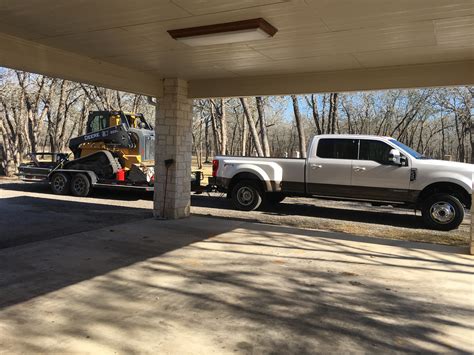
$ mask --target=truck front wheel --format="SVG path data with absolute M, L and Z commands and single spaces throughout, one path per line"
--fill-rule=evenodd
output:
M 247 211 L 252 211 L 257 209 L 261 205 L 262 201 L 262 194 L 258 186 L 255 182 L 248 180 L 250 181 L 243 181 L 239 182 L 233 187 L 231 195 L 233 204 L 235 208 L 240 210 Z
M 444 231 L 449 231 L 458 228 L 464 218 L 464 208 L 460 201 L 454 196 L 444 193 L 437 193 L 423 201 L 421 208 L 422 212 L 422 216 L 425 223 L 429 228 Z
M 70 189 L 70 178 L 67 174 L 63 173 L 56 173 L 52 176 L 50 186 L 51 184 L 51 189 L 54 194 L 61 195 L 66 195 L 69 193 Z

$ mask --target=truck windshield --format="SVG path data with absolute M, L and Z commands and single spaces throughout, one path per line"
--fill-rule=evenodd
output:
M 402 143 L 394 139 L 390 139 L 389 141 L 402 149 L 413 157 L 417 159 L 428 159 L 428 158 Z

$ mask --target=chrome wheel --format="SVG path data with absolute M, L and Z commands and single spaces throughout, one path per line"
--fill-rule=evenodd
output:
M 237 192 L 237 199 L 240 204 L 244 206 L 250 206 L 253 202 L 255 198 L 255 197 L 254 193 L 252 189 L 246 186 L 242 186 Z
M 441 224 L 448 224 L 452 222 L 455 218 L 456 216 L 456 211 L 454 206 L 447 202 L 436 202 L 431 206 L 430 210 L 430 214 L 433 220 Z

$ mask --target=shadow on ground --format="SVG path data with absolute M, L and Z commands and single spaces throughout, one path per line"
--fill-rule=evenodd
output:
M 299 216 L 314 217 L 337 220 L 375 224 L 416 229 L 424 228 L 422 220 L 419 216 L 395 213 L 395 211 L 388 211 L 375 210 L 371 211 L 353 208 L 342 208 L 326 207 L 303 203 L 290 203 L 283 201 L 282 203 L 272 206 L 266 205 L 259 208 L 260 212 L 268 215 L 285 216 L 290 216 L 295 215 Z M 232 210 L 233 208 L 230 200 L 225 198 L 203 195 L 191 195 L 192 206 L 220 209 Z M 240 212 L 244 215 L 246 212 Z
M 286 225 L 312 229 L 319 229 L 377 237 L 408 240 L 449 245 L 466 245 L 469 241 L 469 230 L 470 216 L 467 216 L 460 228 L 454 231 L 448 232 L 435 231 L 426 229 L 420 216 L 415 216 L 412 211 L 386 207 L 374 207 L 367 204 L 348 202 L 337 202 L 317 199 L 301 198 L 288 198 L 283 203 L 273 206 L 263 205 L 258 211 L 246 212 L 234 210 L 230 201 L 224 197 L 218 197 L 214 194 L 209 195 L 205 193 L 201 195 L 191 194 L 192 214 L 205 216 L 222 217 L 229 219 L 279 225 Z M 153 197 L 153 193 L 141 191 L 106 189 L 94 189 L 90 198 L 78 199 L 71 196 L 70 200 L 90 204 L 99 203 L 117 207 L 125 212 L 128 208 L 141 207 L 142 212 L 151 210 Z M 58 198 L 51 195 L 48 185 L 17 183 L 0 183 L 0 194 L 2 189 L 18 192 L 33 193 L 37 196 L 44 194 L 50 196 L 52 200 Z M 72 219 L 79 218 L 73 215 Z
M 125 201 L 148 200 L 153 201 L 153 192 L 145 191 L 139 191 L 131 189 L 129 190 L 123 189 L 98 188 L 94 188 L 89 197 L 94 198 L 100 198 L 118 200 Z M 41 183 L 24 183 L 14 182 L 12 183 L 4 183 L 0 184 L 0 189 L 23 192 L 31 192 L 51 195 L 52 193 L 49 185 Z
M 100 344 L 100 350 L 113 352 L 170 351 L 260 353 L 297 354 L 364 352 L 466 352 L 466 348 L 455 342 L 447 330 L 465 332 L 474 316 L 473 309 L 446 297 L 446 288 L 441 284 L 435 296 L 429 288 L 430 282 L 460 280 L 459 275 L 470 270 L 468 261 L 425 250 L 405 242 L 395 242 L 400 249 L 380 251 L 373 247 L 377 240 L 349 245 L 337 234 L 203 218 L 195 216 L 187 222 L 146 220 L 139 228 L 136 224 L 122 225 L 120 233 L 104 230 L 80 238 L 72 236 L 1 251 L 0 265 L 1 285 L 0 304 L 5 343 L 7 338 L 24 352 L 46 351 L 41 346 L 47 338 L 50 351 L 62 351 Z M 459 290 L 457 282 L 450 292 Z M 47 294 L 46 299 L 34 299 Z
M 127 207 L 81 202 L 24 196 L 0 199 L 0 223 L 1 227 L 0 240 L 0 248 L 5 248 L 59 237 L 70 234 L 92 230 L 121 223 L 148 218 L 152 217 L 152 211 L 148 209 Z
M 421 217 L 412 215 L 400 214 L 390 211 L 376 210 L 374 207 L 372 211 L 354 208 L 343 208 L 325 207 L 304 203 L 287 203 L 285 201 L 277 205 L 263 205 L 258 211 L 267 215 L 284 216 L 289 216 L 293 215 L 322 218 L 346 221 L 359 222 L 416 229 L 424 228 Z M 90 197 L 93 198 L 100 198 L 123 201 L 153 200 L 153 193 L 149 192 L 129 190 L 121 190 L 100 188 L 102 189 L 94 189 Z M 230 201 L 224 197 L 209 196 L 205 193 L 200 195 L 191 194 L 191 206 L 210 208 L 218 210 L 234 210 Z M 25 191 L 39 193 L 51 194 L 49 185 L 43 184 L 32 184 L 11 183 L 0 185 L 0 189 L 5 189 L 15 191 Z M 258 222 L 257 218 L 254 220 L 248 218 L 242 217 L 249 221 Z

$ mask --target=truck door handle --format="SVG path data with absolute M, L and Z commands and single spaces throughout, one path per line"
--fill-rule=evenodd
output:
M 316 164 L 310 164 L 311 168 L 313 169 L 317 169 L 322 168 L 322 165 Z
M 366 171 L 366 168 L 364 167 L 354 167 L 354 171 L 358 172 L 361 171 Z

